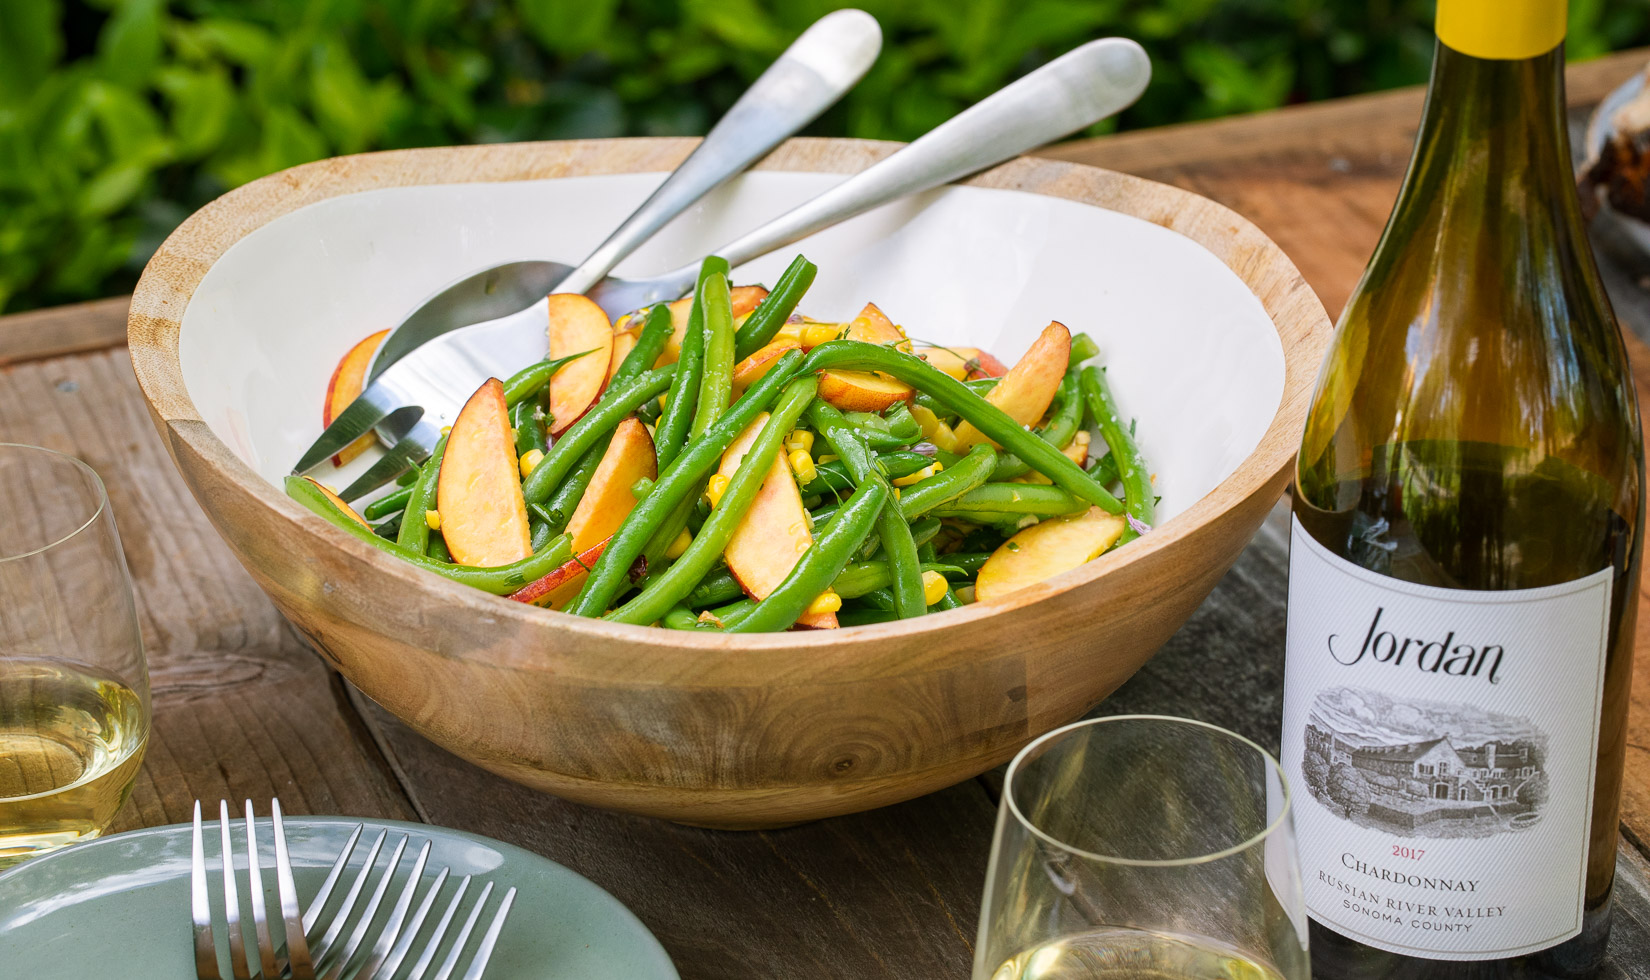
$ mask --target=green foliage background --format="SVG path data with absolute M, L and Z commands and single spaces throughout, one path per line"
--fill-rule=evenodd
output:
M 94 297 L 128 289 L 157 244 L 186 214 L 227 189 L 278 169 L 334 154 L 423 145 L 571 137 L 700 133 L 799 31 L 838 3 L 827 0 L 0 0 L 0 312 Z M 866 81 L 812 129 L 814 133 L 909 140 L 1020 74 L 1092 37 L 1117 34 L 1138 38 L 1154 56 L 1155 83 L 1139 104 L 1105 127 L 1132 128 L 1229 114 L 1422 81 L 1431 58 L 1430 0 L 861 0 L 885 27 L 885 51 Z M 1570 55 L 1579 58 L 1650 41 L 1650 0 L 1571 0 Z

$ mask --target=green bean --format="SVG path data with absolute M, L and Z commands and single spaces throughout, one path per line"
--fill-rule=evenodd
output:
M 549 448 L 544 418 L 545 413 L 537 398 L 520 401 L 510 409 L 510 419 L 515 435 L 515 450 L 518 458 L 534 450 L 544 453 Z
M 1131 433 L 1122 424 L 1116 402 L 1107 383 L 1103 369 L 1088 366 L 1082 373 L 1082 386 L 1089 410 L 1110 450 L 1109 456 L 1116 457 L 1116 464 L 1124 490 L 1124 497 L 1129 526 L 1120 539 L 1119 544 L 1125 543 L 1150 530 L 1155 518 L 1155 496 L 1146 462 Z
M 1007 415 L 963 385 L 914 356 L 887 347 L 846 340 L 829 342 L 812 349 L 802 367 L 809 372 L 829 368 L 839 368 L 882 371 L 939 399 L 1005 449 L 1020 456 L 1057 485 L 1113 514 L 1122 512 L 1123 504 L 1061 452 L 1018 425 Z
M 1103 485 L 1109 486 L 1119 480 L 1117 460 L 1117 453 L 1110 453 L 1097 459 L 1087 468 L 1087 472 Z
M 1074 438 L 1081 424 L 1083 409 L 1079 369 L 1073 368 L 1067 372 L 1058 389 L 1054 401 L 1054 408 L 1047 423 L 1035 431 L 1040 439 L 1062 451 Z M 991 475 L 992 481 L 1001 482 L 1020 476 L 1030 471 L 1030 466 L 1013 454 L 1004 454 L 999 459 L 997 467 Z
M 430 549 L 430 531 L 427 521 L 427 512 L 436 508 L 438 476 L 449 436 L 443 434 L 439 439 L 429 460 L 423 464 L 419 478 L 413 485 L 395 541 L 398 545 L 420 555 L 426 555 Z
M 1059 487 L 1038 484 L 986 483 L 948 501 L 933 511 L 934 515 L 955 517 L 981 513 L 1000 513 L 1018 516 L 1028 514 L 1040 517 L 1047 517 L 1078 513 L 1086 510 L 1090 504 Z
M 727 408 L 731 395 L 734 360 L 734 338 L 730 296 L 727 280 L 723 274 L 715 273 L 706 277 L 700 285 L 700 294 L 695 303 L 703 307 L 704 347 L 700 385 L 689 438 L 698 438 Z
M 931 608 L 937 611 L 942 611 L 959 608 L 963 605 L 957 598 L 953 589 L 948 588 L 939 601 L 934 604 Z
M 689 593 L 682 603 L 691 608 L 700 608 L 730 602 L 744 595 L 743 589 L 728 569 L 723 567 L 709 573 Z
M 801 493 L 805 496 L 834 492 L 851 491 L 857 484 L 845 464 L 838 460 L 816 464 L 818 476 L 801 488 Z M 876 468 L 890 479 L 898 479 L 919 471 L 933 464 L 935 459 L 920 453 L 905 451 L 893 451 L 875 456 Z
M 523 493 L 528 502 L 543 502 L 591 447 L 640 405 L 664 391 L 677 373 L 675 364 L 644 372 L 626 385 L 608 391 L 593 407 L 558 439 L 523 483 Z
M 918 545 L 917 556 L 920 563 L 927 564 L 934 564 L 938 562 L 938 554 L 937 549 L 931 540 Z
M 608 383 L 609 388 L 623 383 L 650 369 L 662 353 L 673 332 L 673 318 L 667 304 L 658 304 L 649 310 L 635 344 L 628 353 Z
M 638 478 L 632 485 L 630 489 L 634 499 L 639 500 L 644 499 L 651 492 L 655 481 L 651 478 L 643 476 Z
M 759 602 L 748 616 L 727 627 L 730 632 L 760 632 L 781 630 L 789 627 L 841 572 L 854 552 L 869 534 L 890 495 L 886 483 L 879 480 L 868 480 L 860 486 L 773 592 Z
M 444 537 L 440 532 L 431 532 L 428 539 L 427 556 L 436 561 L 444 563 L 451 563 L 452 559 L 449 549 L 445 544 Z
M 926 408 L 942 419 L 959 417 L 956 412 L 932 396 L 919 390 L 913 398 L 913 403 Z M 970 379 L 961 383 L 966 387 L 982 397 L 991 391 L 1000 382 L 999 378 Z
M 971 448 L 966 456 L 939 472 L 903 489 L 898 502 L 904 520 L 913 521 L 934 509 L 984 484 L 997 464 L 998 454 L 989 443 L 981 443 Z
M 926 611 L 911 529 L 898 510 L 897 500 L 877 465 L 877 459 L 866 446 L 860 431 L 850 424 L 842 413 L 822 400 L 816 400 L 809 410 L 809 418 L 815 429 L 835 451 L 851 477 L 860 488 L 871 482 L 882 484 L 887 496 L 884 512 L 877 517 L 877 540 L 888 552 L 892 563 L 894 592 L 900 603 L 899 610 L 903 618 L 921 615 Z
M 748 616 L 756 607 L 757 603 L 753 600 L 746 598 L 715 609 L 710 610 L 711 616 L 720 624 L 720 628 L 725 629 Z
M 942 526 L 939 520 L 931 518 L 925 518 L 913 522 L 909 525 L 914 544 L 920 546 L 929 542 L 936 536 Z
M 556 530 L 547 522 L 540 520 L 531 520 L 530 546 L 535 552 L 548 543 L 551 538 L 555 536 Z
M 394 540 L 403 519 L 398 515 L 373 527 L 374 533 L 388 540 Z
M 638 624 L 650 623 L 687 596 L 722 555 L 766 479 L 782 443 L 816 393 L 818 382 L 814 376 L 804 376 L 791 381 L 780 396 L 771 413 L 743 458 L 711 514 L 689 546 L 665 572 L 651 579 L 640 595 L 606 616 L 611 621 Z
M 672 382 L 664 410 L 655 429 L 657 468 L 662 473 L 681 452 L 695 414 L 696 398 L 700 388 L 704 349 L 704 329 L 702 291 L 706 279 L 715 272 L 726 276 L 728 268 L 727 262 L 716 256 L 707 256 L 702 262 L 677 362 L 678 371 Z
M 1071 337 L 1069 361 L 1069 367 L 1073 369 L 1079 368 L 1084 362 L 1096 356 L 1099 352 L 1098 344 L 1086 333 L 1080 332 Z
M 983 552 L 966 553 L 962 552 L 954 552 L 944 556 L 946 562 L 962 569 L 970 576 L 976 575 L 987 560 L 991 557 L 991 553 Z
M 877 559 L 875 560 L 850 562 L 833 581 L 831 587 L 838 595 L 845 599 L 857 598 L 875 589 L 885 588 L 892 584 L 892 573 L 888 561 Z M 919 571 L 936 571 L 948 577 L 966 577 L 966 573 L 960 567 L 944 563 L 921 563 Z
M 374 521 L 404 509 L 413 492 L 410 485 L 402 489 L 378 499 L 366 505 L 362 513 L 370 521 Z M 406 471 L 413 474 L 415 481 L 419 471 L 418 468 L 414 467 Z
M 563 366 L 592 352 L 588 350 L 558 358 L 541 360 L 517 372 L 504 382 L 504 393 L 507 406 L 513 406 L 542 391 L 553 375 Z
M 602 434 L 577 462 L 572 471 L 551 496 L 538 508 L 546 512 L 542 516 L 549 526 L 557 531 L 564 530 L 568 525 L 604 457 L 613 435 L 611 431 Z
M 395 481 L 398 486 L 404 487 L 409 486 L 416 481 L 420 471 L 418 467 L 410 467 L 404 470 L 396 477 Z
M 661 624 L 668 628 L 682 630 L 696 630 L 702 628 L 697 615 L 685 607 L 677 606 L 670 609 L 660 620 Z
M 424 553 L 381 538 L 370 529 L 342 511 L 312 482 L 302 477 L 288 476 L 285 483 L 288 494 L 334 525 L 350 534 L 415 566 L 496 595 L 508 595 L 544 576 L 567 561 L 571 554 L 571 538 L 565 535 L 559 536 L 543 549 L 517 562 L 489 568 L 447 564 L 427 557 Z
M 837 615 L 839 625 L 846 627 L 850 626 L 869 625 L 891 622 L 899 618 L 897 614 L 891 611 L 875 609 L 853 609 L 840 611 Z
M 878 610 L 898 612 L 894 595 L 888 588 L 878 588 L 869 591 L 860 596 L 860 601 L 870 608 Z
M 739 328 L 735 338 L 735 361 L 743 360 L 770 342 L 787 321 L 816 276 L 817 267 L 799 254 L 780 276 L 773 289 L 762 301 Z
M 694 440 L 657 479 L 653 492 L 636 506 L 616 530 L 569 611 L 586 616 L 602 616 L 625 582 L 633 562 L 643 551 L 659 522 L 687 501 L 724 452 L 760 412 L 766 409 L 795 374 L 802 359 L 796 351 L 788 352 L 699 438 Z
M 901 404 L 894 411 L 895 415 L 886 418 L 873 413 L 859 412 L 843 412 L 844 420 L 861 432 L 864 437 L 896 446 L 903 446 L 918 441 L 922 435 L 920 426 L 907 409 Z M 879 448 L 874 442 L 870 448 Z

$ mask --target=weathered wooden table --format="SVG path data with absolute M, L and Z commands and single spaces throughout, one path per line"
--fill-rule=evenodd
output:
M 124 299 L 115 299 L 0 319 L 0 439 L 48 446 L 83 457 L 106 479 L 135 580 L 154 693 L 155 728 L 134 795 L 114 830 L 184 821 L 194 800 L 280 797 L 289 813 L 337 813 L 421 820 L 474 831 L 525 846 L 585 874 L 630 906 L 662 940 L 685 978 L 967 977 L 995 811 L 996 781 L 989 775 L 903 805 L 782 831 L 726 834 L 592 810 L 519 788 L 437 749 L 362 698 L 312 654 L 229 554 L 177 477 L 148 419 L 124 350 Z M 1371 251 L 1396 193 L 1419 116 L 1420 92 L 1408 90 L 1239 118 L 1067 144 L 1045 154 L 1175 183 L 1227 203 L 1255 221 L 1288 251 L 1331 310 L 1340 310 Z M 1233 728 L 1275 748 L 1280 715 L 1286 540 L 1280 508 L 1206 604 L 1150 664 L 1100 708 L 1101 713 L 1148 711 L 1189 715 Z M 1611 976 L 1650 977 L 1650 866 L 1640 849 L 1650 844 L 1650 617 L 1641 617 Z M 1580 112 L 1650 58 L 1638 51 L 1572 69 L 1571 100 Z M 1638 284 L 1647 269 L 1610 265 L 1608 274 L 1619 311 L 1637 336 L 1650 339 L 1650 295 Z M 1650 347 L 1632 340 L 1641 391 L 1650 392 Z

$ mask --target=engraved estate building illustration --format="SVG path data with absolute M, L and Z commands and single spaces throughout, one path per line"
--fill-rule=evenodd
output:
M 1372 692 L 1344 688 L 1319 692 L 1306 727 L 1302 778 L 1315 799 L 1339 815 L 1358 824 L 1410 835 L 1433 837 L 1481 837 L 1534 825 L 1546 796 L 1547 777 L 1541 766 L 1546 737 L 1523 720 L 1482 712 L 1464 705 L 1396 699 Z

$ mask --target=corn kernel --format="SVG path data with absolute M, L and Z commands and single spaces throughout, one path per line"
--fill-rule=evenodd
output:
M 911 414 L 917 421 L 925 439 L 943 451 L 956 453 L 962 450 L 951 427 L 925 406 L 912 404 L 909 409 Z
M 797 449 L 787 457 L 790 465 L 798 480 L 804 484 L 812 482 L 818 475 L 814 461 L 806 449 Z
M 672 542 L 666 552 L 666 557 L 672 560 L 679 558 L 687 549 L 693 540 L 689 531 L 684 528 Z
M 440 430 L 440 434 L 445 435 L 449 435 L 452 430 L 452 426 L 443 426 Z
M 839 457 L 833 454 L 823 454 L 815 461 L 819 464 L 823 464 L 838 461 Z
M 800 331 L 793 327 L 788 326 L 782 328 L 774 334 L 772 343 L 794 343 L 798 345 L 802 344 L 802 337 Z
M 806 609 L 806 613 L 810 615 L 820 615 L 837 612 L 841 609 L 842 603 L 841 596 L 828 588 L 812 601 Z
M 729 478 L 721 474 L 716 474 L 709 479 L 706 495 L 713 509 L 717 505 L 725 492 L 730 482 Z
M 430 509 L 425 512 L 426 523 L 429 529 L 437 531 L 441 529 L 441 515 L 438 509 Z
M 787 436 L 784 443 L 787 450 L 791 451 L 802 450 L 811 452 L 814 442 L 814 434 L 808 429 L 797 429 L 790 432 Z
M 930 465 L 918 471 L 896 479 L 892 481 L 894 486 L 899 487 L 909 486 L 938 473 L 943 469 L 943 462 L 936 461 Z
M 544 457 L 544 453 L 535 448 L 522 455 L 519 460 L 519 466 L 522 477 L 526 479 L 541 461 Z
M 955 591 L 955 595 L 959 602 L 963 604 L 971 604 L 976 601 L 975 585 L 968 585 L 959 588 Z
M 936 571 L 929 570 L 922 573 L 922 582 L 925 604 L 932 605 L 943 599 L 949 587 L 948 583 L 944 576 Z

